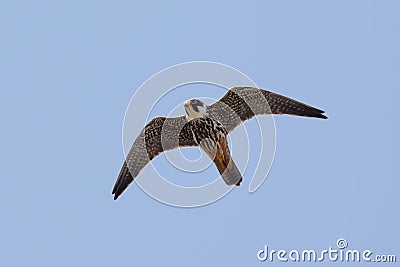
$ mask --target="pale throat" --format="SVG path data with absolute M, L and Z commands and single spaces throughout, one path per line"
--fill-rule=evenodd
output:
M 190 100 L 189 100 L 187 101 L 186 101 L 184 106 L 186 113 L 186 118 L 187 120 L 191 120 L 197 118 L 203 117 L 207 115 L 207 108 L 205 104 L 203 102 L 203 105 L 196 105 L 196 109 L 192 107 L 194 106 L 190 103 Z

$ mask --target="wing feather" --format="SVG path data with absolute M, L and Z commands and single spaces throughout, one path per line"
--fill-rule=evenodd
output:
M 224 125 L 228 132 L 232 131 L 243 122 L 257 115 L 266 114 L 285 114 L 326 119 L 327 117 L 323 114 L 324 111 L 313 107 L 292 99 L 272 92 L 257 88 L 247 87 L 234 87 L 227 92 L 219 101 L 208 107 L 208 114 Z
M 198 141 L 194 140 L 193 129 L 200 129 L 198 123 L 202 120 L 194 120 L 188 123 L 184 116 L 174 118 L 157 117 L 147 124 L 134 142 L 126 158 L 112 192 L 116 200 L 145 166 L 156 156 L 165 151 L 187 146 L 198 146 Z M 217 102 L 207 108 L 209 116 L 221 123 L 228 133 L 232 131 L 240 124 L 256 115 L 267 114 L 285 114 L 326 119 L 324 111 L 275 93 L 261 89 L 249 87 L 235 87 L 230 90 Z M 196 132 L 199 135 L 204 133 Z
M 165 151 L 187 146 L 196 146 L 196 142 L 194 141 L 185 117 L 181 115 L 181 117 L 174 118 L 156 117 L 146 125 L 134 142 L 130 150 L 122 167 L 116 182 L 112 191 L 114 195 L 114 199 L 117 199 L 140 172 L 153 158 Z

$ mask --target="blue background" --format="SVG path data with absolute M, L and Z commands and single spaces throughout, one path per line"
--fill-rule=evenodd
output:
M 256 253 L 266 245 L 273 249 L 326 249 L 342 237 L 346 238 L 351 249 L 369 249 L 378 254 L 396 254 L 399 259 L 400 220 L 398 209 L 399 202 L 398 139 L 399 134 L 397 109 L 400 85 L 399 3 L 395 1 L 247 1 L 239 4 L 228 1 L 204 1 L 196 3 L 170 1 L 139 4 L 128 1 L 2 1 L 0 5 L 0 41 L 1 185 L 0 266 L 247 266 L 268 265 L 257 260 Z M 150 198 L 134 184 L 115 203 L 110 193 L 123 160 L 121 130 L 125 110 L 133 93 L 150 76 L 168 66 L 192 60 L 209 60 L 223 63 L 241 70 L 262 87 L 325 109 L 330 119 L 326 121 L 284 116 L 276 117 L 277 149 L 274 164 L 267 180 L 254 195 L 247 192 L 249 179 L 245 177 L 245 186 L 236 189 L 216 203 L 201 208 L 185 209 L 166 206 Z

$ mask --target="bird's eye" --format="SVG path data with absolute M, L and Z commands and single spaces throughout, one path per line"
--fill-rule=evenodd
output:
M 196 104 L 197 102 L 197 100 L 196 99 L 192 99 L 191 102 L 192 104 Z

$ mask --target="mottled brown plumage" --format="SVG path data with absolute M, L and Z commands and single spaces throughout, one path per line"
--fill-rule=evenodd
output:
M 210 106 L 206 107 L 207 112 L 205 116 L 189 120 L 184 116 L 173 118 L 157 117 L 148 123 L 134 142 L 126 158 L 112 192 L 116 200 L 144 167 L 155 157 L 164 151 L 171 150 L 179 147 L 200 146 L 215 163 L 222 177 L 228 185 L 239 184 L 242 179 L 239 171 L 231 158 L 226 139 L 227 134 L 231 132 L 240 124 L 256 115 L 267 114 L 285 114 L 326 119 L 324 111 L 283 96 L 262 89 L 247 87 L 235 87 L 230 90 L 217 102 Z M 197 102 L 196 108 L 201 103 Z
M 323 114 L 324 111 L 310 106 L 300 102 L 272 92 L 261 89 L 249 87 L 234 87 L 227 92 L 220 100 L 208 107 L 208 114 L 224 125 L 228 133 L 232 132 L 235 128 L 243 122 L 250 119 L 256 115 L 279 114 L 284 114 L 309 117 L 313 117 L 325 119 L 328 118 Z

